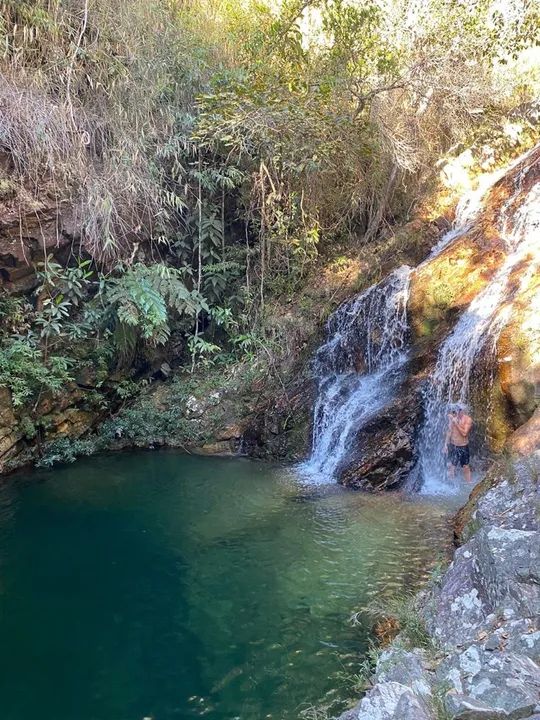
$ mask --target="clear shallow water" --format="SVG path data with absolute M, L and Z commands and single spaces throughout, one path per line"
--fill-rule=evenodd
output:
M 411 503 L 398 495 L 368 496 L 331 487 L 301 487 L 288 470 L 246 460 L 209 459 L 162 452 L 92 458 L 61 469 L 19 477 L 0 487 L 0 692 L 3 720 L 115 720 L 207 718 L 211 720 L 295 719 L 305 705 L 336 701 L 336 708 L 351 695 L 345 675 L 354 673 L 368 642 L 369 625 L 352 628 L 349 615 L 376 596 L 381 599 L 416 588 L 448 543 L 447 506 L 425 499 Z

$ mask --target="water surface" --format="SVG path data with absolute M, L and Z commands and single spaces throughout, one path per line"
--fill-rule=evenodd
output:
M 351 695 L 350 681 L 367 646 L 370 630 L 368 620 L 352 628 L 350 614 L 375 598 L 380 600 L 417 588 L 448 542 L 447 508 L 428 499 L 412 503 L 395 494 L 374 497 L 333 487 L 302 487 L 291 471 L 247 460 L 209 459 L 161 451 L 92 458 L 60 469 L 18 477 L 0 488 L 0 692 L 3 720 L 167 720 L 205 717 L 209 720 L 293 719 L 308 705 L 332 704 L 336 712 Z

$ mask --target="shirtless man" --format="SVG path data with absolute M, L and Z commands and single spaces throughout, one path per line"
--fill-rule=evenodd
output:
M 466 406 L 462 404 L 458 404 L 456 410 L 452 410 L 448 416 L 449 421 L 448 430 L 446 435 L 444 452 L 448 459 L 448 468 L 450 477 L 454 477 L 456 467 L 461 466 L 463 470 L 463 476 L 467 482 L 472 482 L 471 472 L 469 464 L 470 460 L 470 455 L 468 441 L 468 437 L 473 424 L 472 418 L 468 415 Z

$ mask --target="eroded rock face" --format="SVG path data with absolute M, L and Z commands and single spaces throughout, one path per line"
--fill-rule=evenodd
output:
M 484 206 L 475 221 L 458 237 L 433 258 L 419 267 L 411 278 L 409 306 L 414 341 L 421 342 L 425 337 L 434 340 L 447 332 L 457 314 L 467 307 L 475 296 L 483 289 L 501 265 L 508 251 L 505 234 L 509 223 L 501 216 L 501 212 L 510 218 L 528 191 L 540 180 L 540 147 L 537 147 L 527 158 L 504 175 L 487 194 Z M 523 176 L 524 163 L 531 169 Z
M 73 383 L 65 387 L 61 395 L 54 396 L 44 395 L 37 406 L 32 417 L 20 410 L 13 407 L 9 390 L 0 386 L 0 473 L 10 471 L 34 461 L 39 455 L 40 446 L 47 442 L 67 437 L 77 439 L 87 434 L 103 416 L 103 408 L 88 401 L 85 390 Z
M 468 502 L 458 513 L 454 523 L 457 543 L 462 544 L 482 527 L 493 525 L 497 527 L 525 530 L 536 530 L 538 522 L 538 484 L 530 481 L 536 472 L 535 448 L 540 448 L 540 441 L 535 442 L 536 434 L 532 427 L 532 434 L 522 446 L 532 448 L 532 454 L 512 462 L 502 461 L 497 462 L 479 485 L 475 487 Z M 525 440 L 527 426 L 523 426 L 511 439 L 510 448 L 515 447 L 515 439 L 520 435 L 520 443 Z
M 11 292 L 21 293 L 30 291 L 36 285 L 35 263 L 43 260 L 47 255 L 60 253 L 71 245 L 76 235 L 74 222 L 68 206 L 59 199 L 42 194 L 37 198 L 23 188 L 13 185 L 14 191 L 0 194 L 0 286 Z
M 416 387 L 409 385 L 408 389 L 403 389 L 399 397 L 370 422 L 365 425 L 357 435 L 346 466 L 339 475 L 339 482 L 345 486 L 358 489 L 381 490 L 399 487 L 409 475 L 417 460 L 416 436 L 421 414 L 421 400 Z
M 429 706 L 420 696 L 416 694 L 408 687 L 397 682 L 381 682 L 375 686 L 371 692 L 367 694 L 360 704 L 356 716 L 357 720 L 390 720 L 395 717 L 401 720 L 434 720 L 434 715 Z
M 426 700 L 432 696 L 430 671 L 427 653 L 421 649 L 406 650 L 398 645 L 385 650 L 381 655 L 377 667 L 376 678 L 377 682 L 396 682 L 410 687 L 414 693 L 422 697 Z
M 410 292 L 407 308 L 410 328 L 408 381 L 378 415 L 361 429 L 350 444 L 350 451 L 338 474 L 340 482 L 349 487 L 372 490 L 398 487 L 409 475 L 416 462 L 415 442 L 421 416 L 420 393 L 409 390 L 416 381 L 410 374 L 425 378 L 433 376 L 442 342 L 452 333 L 457 319 L 477 297 L 478 305 L 465 316 L 485 318 L 478 326 L 471 322 L 468 335 L 478 334 L 483 341 L 472 347 L 470 395 L 475 423 L 475 441 L 483 450 L 500 451 L 511 433 L 530 418 L 540 402 L 540 322 L 537 309 L 540 305 L 540 284 L 533 240 L 536 225 L 537 201 L 540 178 L 540 147 L 536 147 L 503 175 L 486 194 L 475 218 L 453 233 L 447 245 L 413 270 L 410 276 Z M 362 350 L 353 334 L 348 333 L 346 348 L 348 357 Z M 356 372 L 365 373 L 367 367 L 355 361 Z M 451 377 L 455 362 L 442 373 Z M 512 254 L 519 246 L 521 255 Z M 384 325 L 377 330 L 384 335 Z M 497 343 L 497 332 L 503 327 Z
M 501 616 L 506 619 L 519 618 L 532 618 L 540 614 L 540 534 L 536 531 L 526 531 L 489 526 L 480 530 L 470 541 L 456 551 L 456 555 L 441 587 L 435 590 L 425 611 L 425 617 L 428 629 L 443 647 L 462 645 L 475 639 L 479 632 L 489 632 Z
M 457 653 L 449 657 L 438 669 L 437 680 L 444 686 L 451 686 L 446 695 L 446 709 L 453 718 L 481 717 L 504 718 L 527 718 L 534 712 L 540 693 L 540 669 L 536 663 L 528 657 L 508 652 L 499 652 L 486 650 L 476 645 L 471 645 L 461 653 Z M 474 716 L 470 714 L 472 710 L 478 714 Z
M 538 271 L 526 282 L 521 278 L 524 287 L 520 287 L 520 276 L 516 278 L 516 292 L 513 304 L 513 313 L 509 323 L 502 331 L 497 347 L 498 376 L 501 390 L 508 403 L 510 418 L 515 428 L 522 425 L 531 417 L 540 402 L 540 322 L 538 316 L 538 308 L 540 308 L 540 277 Z
M 527 422 L 516 431 L 510 439 L 509 446 L 510 451 L 525 456 L 530 455 L 536 447 L 540 447 L 540 408 L 537 408 L 535 412 Z
M 17 420 L 14 414 L 9 391 L 5 388 L 0 387 L 0 473 L 5 463 L 15 456 L 22 449 L 22 433 L 18 430 Z

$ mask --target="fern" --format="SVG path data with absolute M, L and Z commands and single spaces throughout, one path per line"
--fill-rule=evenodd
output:
M 129 361 L 134 355 L 138 341 L 141 339 L 153 346 L 166 344 L 170 336 L 170 315 L 175 312 L 178 317 L 193 318 L 202 311 L 210 311 L 207 302 L 198 291 L 188 289 L 184 281 L 185 271 L 158 264 L 148 266 L 137 264 L 123 273 L 120 277 L 105 282 L 105 304 L 111 307 L 113 331 L 113 337 L 123 362 Z

